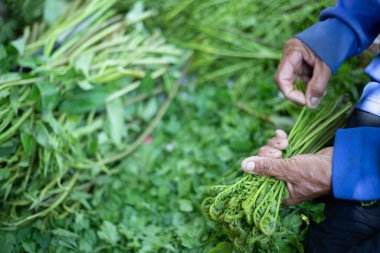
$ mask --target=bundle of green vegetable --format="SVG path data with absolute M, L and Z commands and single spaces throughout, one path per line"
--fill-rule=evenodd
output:
M 303 251 L 302 242 L 306 227 L 302 221 L 309 222 L 309 214 L 316 222 L 320 222 L 324 205 L 308 202 L 292 207 L 284 207 L 280 204 L 288 195 L 285 182 L 269 177 L 264 177 L 247 174 L 230 185 L 217 185 L 210 188 L 209 195 L 202 203 L 202 208 L 207 218 L 222 228 L 224 232 L 233 242 L 236 249 L 246 252 L 288 252 Z M 289 135 L 289 146 L 284 157 L 289 157 L 300 154 L 317 152 L 333 138 L 336 130 L 344 125 L 351 104 L 340 99 L 336 104 L 322 104 L 318 110 L 303 108 L 296 122 Z
M 7 228 L 16 228 L 37 218 L 50 219 L 63 218 L 78 208 L 90 208 L 85 197 L 96 185 L 97 178 L 115 172 L 106 166 L 122 159 L 135 149 L 151 132 L 167 109 L 178 87 L 179 69 L 187 56 L 181 51 L 167 44 L 159 34 L 150 34 L 145 30 L 141 21 L 151 16 L 153 12 L 145 11 L 139 3 L 126 15 L 118 15 L 113 7 L 117 0 L 95 0 L 93 1 L 75 1 L 67 7 L 66 13 L 50 28 L 37 24 L 25 30 L 24 36 L 5 48 L 1 46 L 0 63 L 0 115 L 0 195 L 1 201 L 0 222 L 1 226 Z M 160 99 L 153 95 L 168 92 L 167 101 L 163 95 Z M 137 103 L 146 99 L 148 103 Z

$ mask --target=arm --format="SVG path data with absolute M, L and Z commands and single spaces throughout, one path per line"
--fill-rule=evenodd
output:
M 332 188 L 335 197 L 345 199 L 357 200 L 362 201 L 380 199 L 380 127 L 380 83 L 372 82 L 366 86 L 357 108 L 366 116 L 362 118 L 355 117 L 359 120 L 349 123 L 353 126 L 372 126 L 370 127 L 361 127 L 344 129 L 338 130 L 336 135 L 334 149 L 332 165 Z
M 373 41 L 380 32 L 380 0 L 368 0 L 364 1 L 356 0 L 344 0 L 338 2 L 336 7 L 329 8 L 321 12 L 320 17 L 320 21 L 295 37 L 301 40 L 317 54 L 319 58 L 323 60 L 331 69 L 334 74 L 344 61 L 350 57 L 358 54 L 365 50 Z
M 276 83 L 286 98 L 295 103 L 301 105 L 306 105 L 311 108 L 317 107 L 326 90 L 331 75 L 337 71 L 340 66 L 348 57 L 356 55 L 366 49 L 380 31 L 380 0 L 343 0 L 338 2 L 336 7 L 329 8 L 323 11 L 320 16 L 321 21 L 317 23 L 288 41 L 284 48 L 282 58 L 277 70 L 275 78 Z M 373 72 L 380 64 L 380 56 L 376 64 L 371 64 L 367 69 L 367 73 L 375 80 L 380 81 L 380 71 Z M 295 89 L 294 84 L 297 79 L 304 80 L 307 84 L 305 93 Z
M 315 52 L 331 69 L 335 73 L 343 62 L 348 58 L 358 54 L 366 49 L 380 32 L 380 0 L 356 1 L 346 1 L 338 1 L 337 6 L 323 11 L 320 16 L 321 21 L 296 36 Z M 367 200 L 380 199 L 380 161 L 378 157 L 380 153 L 380 128 L 361 128 L 338 130 L 335 141 L 332 166 L 332 188 L 335 197 L 344 199 L 361 200 Z M 361 110 L 380 117 L 380 84 L 373 82 L 368 84 L 357 107 Z M 375 77 L 380 77 L 380 66 L 375 59 L 365 71 L 374 79 L 380 81 Z

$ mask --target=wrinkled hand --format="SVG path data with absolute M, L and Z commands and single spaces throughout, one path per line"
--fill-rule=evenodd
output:
M 299 105 L 306 105 L 311 108 L 316 108 L 324 95 L 330 78 L 332 74 L 331 68 L 315 55 L 316 54 L 299 39 L 293 38 L 288 41 L 285 46 L 283 51 L 283 55 L 275 76 L 275 81 L 277 85 L 286 98 Z M 294 84 L 297 80 L 303 80 L 307 85 L 305 94 L 295 88 Z
M 247 157 L 242 163 L 241 167 L 245 172 L 265 176 L 272 176 L 278 179 L 286 182 L 290 198 L 283 201 L 285 205 L 292 205 L 321 196 L 331 193 L 331 178 L 332 158 L 333 148 L 329 147 L 322 150 L 315 154 L 307 154 L 299 155 L 289 158 L 281 159 L 282 151 L 286 149 L 288 145 L 287 134 L 281 130 L 277 130 L 275 137 L 270 140 L 267 145 L 261 148 L 257 156 Z

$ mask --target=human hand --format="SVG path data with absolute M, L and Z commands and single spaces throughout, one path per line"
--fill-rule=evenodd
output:
M 261 148 L 257 156 L 249 157 L 243 160 L 241 167 L 245 172 L 258 175 L 267 176 L 272 176 L 278 179 L 286 182 L 290 197 L 291 198 L 283 200 L 285 205 L 293 205 L 306 200 L 310 200 L 331 193 L 331 173 L 333 148 L 329 147 L 322 150 L 315 154 L 307 154 L 299 155 L 289 158 L 281 159 L 282 151 L 286 149 L 288 145 L 287 134 L 281 130 L 277 130 L 275 137 L 269 140 L 268 144 Z
M 283 55 L 275 76 L 275 81 L 277 85 L 286 98 L 299 105 L 306 105 L 310 108 L 316 108 L 318 105 L 321 99 L 325 94 L 327 86 L 332 74 L 331 70 L 326 63 L 325 63 L 307 46 L 300 40 L 293 38 L 288 40 L 283 49 Z M 294 84 L 298 80 L 304 81 L 307 85 L 305 94 L 299 90 L 295 89 Z

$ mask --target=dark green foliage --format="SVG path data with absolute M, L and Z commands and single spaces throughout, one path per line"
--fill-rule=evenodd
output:
M 92 181 L 101 176 L 115 172 L 107 167 L 110 163 L 115 166 L 129 153 L 139 145 L 145 133 L 139 129 L 129 130 L 132 126 L 125 115 L 125 104 L 136 95 L 136 91 L 148 75 L 158 85 L 164 85 L 179 77 L 178 72 L 187 56 L 183 52 L 165 43 L 159 34 L 150 35 L 137 29 L 141 21 L 150 16 L 149 12 L 134 9 L 125 17 L 115 15 L 113 8 L 114 1 L 95 1 L 70 4 L 66 13 L 49 29 L 34 28 L 26 31 L 23 37 L 13 42 L 8 48 L 7 54 L 13 54 L 19 65 L 3 67 L 5 71 L 13 71 L 0 75 L 0 115 L 1 179 L 0 195 L 2 202 L 0 226 L 5 229 L 15 230 L 37 219 L 48 219 L 53 215 L 64 216 L 70 213 L 70 209 L 80 204 L 74 194 L 90 194 Z M 168 98 L 159 110 L 155 96 L 151 97 L 156 107 L 141 107 L 141 111 L 145 112 L 145 116 L 134 120 L 152 121 L 147 129 L 153 129 L 166 110 L 176 91 L 178 84 L 171 84 L 167 91 Z M 88 21 L 85 27 L 75 30 L 84 20 Z M 63 39 L 60 38 L 62 34 L 70 34 Z M 17 51 L 12 50 L 12 45 Z
M 43 10 L 44 0 L 0 0 L 0 43 L 3 43 L 7 41 L 12 40 L 16 38 L 22 33 L 25 26 L 34 22 L 41 18 L 43 14 Z
M 140 9 L 153 11 L 154 15 L 136 26 L 142 36 L 154 34 L 158 29 L 163 33 L 166 41 L 179 47 L 193 48 L 195 52 L 188 77 L 182 81 L 181 89 L 161 122 L 147 140 L 140 148 L 117 163 L 104 167 L 95 166 L 88 170 L 80 170 L 76 185 L 62 206 L 43 218 L 38 218 L 15 231 L 0 230 L 1 252 L 207 252 L 214 247 L 213 252 L 233 252 L 232 245 L 225 236 L 208 224 L 202 215 L 199 205 L 204 198 L 209 185 L 220 184 L 227 185 L 242 174 L 238 166 L 242 158 L 252 154 L 270 138 L 276 128 L 290 130 L 300 110 L 295 106 L 284 100 L 273 83 L 273 79 L 283 43 L 289 38 L 317 20 L 319 11 L 336 2 L 328 0 L 307 3 L 303 0 L 277 1 L 175 0 L 154 1 L 146 0 Z M 74 133 L 82 139 L 79 153 L 85 153 L 94 158 L 100 153 L 116 152 L 128 145 L 146 129 L 179 75 L 177 68 L 161 78 L 152 78 L 152 69 L 147 69 L 143 78 L 134 78 L 142 81 L 139 88 L 126 95 L 124 115 L 127 127 L 121 136 L 110 134 L 110 126 L 121 127 L 116 117 L 106 118 L 107 124 L 100 126 L 99 122 L 91 119 L 105 114 L 120 115 L 120 102 L 107 106 L 99 104 L 109 92 L 122 88 L 124 83 L 113 82 L 112 89 L 100 89 L 101 85 L 94 85 L 95 92 L 89 97 L 81 96 L 77 93 L 78 80 L 84 80 L 81 68 L 68 71 L 64 78 L 68 88 L 65 98 L 55 94 L 54 88 L 45 93 L 44 103 L 39 96 L 44 85 L 33 85 L 28 102 L 35 102 L 37 112 L 41 112 L 41 108 L 53 108 L 57 114 L 60 108 L 78 112 L 67 120 L 76 124 L 80 121 L 82 127 Z M 66 1 L 15 1 L 16 9 L 6 22 L 13 22 L 12 33 L 7 36 L 7 42 L 22 36 L 25 26 L 17 20 L 30 14 L 40 13 L 38 21 L 43 24 L 44 29 L 52 24 Z M 362 69 L 371 57 L 354 59 L 343 65 L 331 83 L 326 100 L 335 100 L 339 94 L 349 93 L 354 102 L 360 94 L 360 88 L 367 82 Z M 21 59 L 24 66 L 32 67 L 44 63 L 44 57 L 20 58 L 15 47 L 4 43 L 0 48 L 0 73 L 9 73 Z M 35 153 L 36 143 L 32 134 L 23 133 L 18 144 L 9 143 L 0 148 L 1 155 L 13 155 L 20 142 L 27 157 Z M 79 104 L 85 101 L 89 109 L 94 106 L 98 109 L 92 114 L 80 107 L 69 106 L 57 101 L 69 99 Z M 137 1 L 117 1 L 118 13 L 128 13 Z M 299 216 L 290 216 L 294 219 L 284 219 L 284 226 L 297 228 L 303 223 Z M 297 237 L 289 237 L 281 242 L 290 245 L 290 249 L 302 247 Z M 14 106 L 19 94 L 0 91 L 0 97 L 7 96 Z M 108 146 L 88 133 L 100 132 L 99 136 L 109 138 Z M 0 180 L 14 174 L 9 170 L 0 168 Z M 20 5 L 32 2 L 33 11 L 29 7 L 21 11 Z M 44 131 L 40 131 L 38 142 L 44 143 Z M 16 183 L 12 188 L 18 194 L 22 188 Z M 41 125 L 47 125 L 50 134 L 49 120 L 42 120 Z M 0 26 L 0 38 L 4 35 L 5 27 Z M 25 210 L 26 215 L 34 214 L 34 210 Z M 30 74 L 23 73 L 23 78 L 31 78 Z M 21 46 L 23 40 L 17 40 L 16 45 Z M 268 241 L 264 240 L 260 243 L 264 247 Z M 9 113 L 4 119 L 13 119 Z

